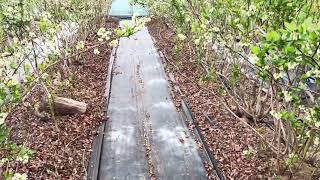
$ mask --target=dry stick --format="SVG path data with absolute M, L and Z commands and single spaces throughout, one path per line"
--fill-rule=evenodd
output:
M 237 102 L 233 96 L 228 96 L 234 101 L 232 102 L 236 103 L 237 107 L 240 107 L 242 111 L 251 116 L 251 117 L 255 117 L 254 115 L 249 112 Z M 222 77 L 228 81 L 230 81 L 226 76 L 221 73 L 217 72 L 216 72 L 218 75 Z M 208 68 L 207 70 L 205 63 L 204 65 L 202 61 L 201 64 L 204 70 L 208 73 L 209 73 Z M 241 97 L 240 98 L 236 92 L 232 93 L 234 94 L 240 99 L 243 101 L 244 101 Z M 228 89 L 227 87 L 228 94 L 232 94 L 231 93 Z M 222 83 L 224 84 L 223 80 Z
M 312 173 L 308 179 L 308 180 L 312 180 L 312 178 L 315 174 L 318 169 L 320 168 L 318 166 Z
M 187 0 L 188 3 L 191 8 L 190 9 L 192 10 L 192 14 L 197 17 L 198 21 L 201 23 L 202 23 L 201 18 L 200 18 L 198 13 L 196 13 L 193 5 L 191 1 L 189 0 Z
M 83 151 L 82 162 L 83 168 L 85 173 L 85 177 L 87 177 L 87 169 L 85 163 L 85 151 Z
M 164 55 L 165 60 L 171 64 L 171 65 L 175 67 L 177 72 L 189 81 L 195 84 L 200 88 L 210 93 L 211 94 L 221 102 L 226 109 L 236 118 L 239 120 L 245 125 L 257 134 L 262 140 L 266 142 L 272 151 L 277 154 L 277 148 L 275 147 L 271 144 L 258 132 L 251 126 L 246 122 L 235 114 L 225 103 L 221 98 L 221 97 L 218 96 L 211 90 L 201 86 L 197 83 L 192 80 L 191 79 L 180 72 L 179 67 L 178 67 L 171 61 L 167 58 L 165 53 L 163 53 Z
M 228 96 L 233 100 L 234 103 L 236 103 L 237 107 L 240 107 L 242 111 L 251 116 L 252 117 L 254 117 L 254 115 L 247 111 L 244 107 L 240 106 L 240 105 L 232 95 Z M 246 101 L 240 97 L 239 96 L 236 92 L 232 93 L 227 89 L 229 88 L 226 88 L 228 92 L 228 94 L 234 94 L 240 99 L 244 102 Z M 227 77 L 226 77 L 222 74 L 218 72 L 216 73 L 220 76 L 221 76 L 229 81 Z
M 69 142 L 68 141 L 68 145 L 67 143 L 65 147 L 66 149 L 70 144 L 74 142 L 78 139 L 82 137 L 84 135 L 81 135 L 75 138 Z
M 240 107 L 242 111 L 246 113 L 248 115 L 255 119 L 255 115 L 254 115 L 249 112 L 248 111 L 248 110 L 239 105 L 239 104 L 235 99 L 233 96 L 230 96 L 235 103 L 236 103 L 238 107 Z M 235 89 L 233 93 L 231 93 L 227 88 L 228 94 L 234 94 L 235 97 L 239 99 L 245 103 L 245 100 L 240 97 L 236 92 Z M 216 72 L 217 74 L 223 78 L 228 81 L 231 81 L 228 78 L 221 73 L 220 72 Z M 243 76 L 249 80 L 251 80 L 256 81 L 256 80 L 245 75 Z M 208 70 L 203 66 L 205 66 L 202 62 L 201 64 L 203 67 L 207 72 L 208 74 Z M 248 104 L 246 104 L 249 109 L 251 109 L 249 105 L 248 107 Z M 226 82 L 222 81 L 223 84 L 226 84 L 224 83 Z M 256 124 L 256 121 L 255 122 Z
M 12 76 L 14 76 L 24 63 L 27 59 L 27 57 L 26 57 L 22 59 L 17 66 L 17 68 L 15 68 L 11 75 Z M 30 54 L 29 52 L 27 56 L 28 56 L 32 53 L 30 51 Z M 6 75 L 8 75 L 7 73 Z

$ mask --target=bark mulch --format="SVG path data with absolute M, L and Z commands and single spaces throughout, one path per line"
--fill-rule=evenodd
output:
M 163 20 L 154 18 L 148 25 L 149 31 L 155 40 L 156 47 L 163 53 L 168 62 L 166 64 L 166 70 L 169 76 L 171 74 L 175 77 L 175 82 L 170 82 L 174 85 L 179 86 L 186 100 L 191 106 L 195 117 L 200 126 L 202 133 L 219 163 L 219 168 L 227 179 L 266 179 L 272 176 L 270 166 L 271 161 L 265 154 L 264 150 L 260 145 L 260 141 L 253 131 L 243 125 L 240 121 L 236 119 L 208 92 L 199 88 L 195 82 L 198 83 L 203 74 L 197 63 L 193 60 L 189 49 L 185 47 L 179 53 L 175 50 L 174 41 L 175 34 L 174 30 L 165 24 Z M 174 98 L 178 107 L 182 98 L 176 91 Z M 214 83 L 201 84 L 210 90 L 215 88 Z M 213 124 L 205 120 L 203 113 L 206 113 L 214 122 Z M 245 156 L 245 152 L 250 149 L 253 149 L 253 152 Z
M 104 111 L 106 103 L 104 97 L 107 75 L 108 62 L 112 49 L 107 43 L 98 47 L 100 54 L 95 56 L 93 48 L 81 54 L 83 63 L 71 63 L 70 68 L 73 75 L 68 77 L 63 77 L 70 80 L 71 87 L 59 90 L 57 94 L 60 96 L 86 102 L 88 106 L 86 114 L 81 115 L 63 116 L 59 116 L 55 119 L 58 125 L 58 130 L 53 119 L 47 122 L 41 121 L 32 113 L 33 109 L 32 105 L 42 97 L 43 93 L 38 87 L 27 100 L 16 108 L 7 119 L 6 123 L 11 129 L 11 135 L 10 140 L 16 143 L 31 148 L 35 153 L 33 158 L 26 164 L 9 164 L 13 169 L 17 169 L 22 173 L 28 173 L 28 179 L 85 179 L 86 175 L 86 169 L 88 165 L 91 149 L 93 139 L 97 132 L 99 124 L 106 119 Z M 115 21 L 111 20 L 107 20 L 106 25 L 107 28 L 114 28 L 119 24 Z M 86 43 L 89 47 L 99 43 L 96 37 L 92 37 Z M 59 65 L 54 69 L 57 71 L 63 68 Z

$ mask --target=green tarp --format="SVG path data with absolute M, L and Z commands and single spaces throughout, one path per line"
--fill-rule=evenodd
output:
M 132 15 L 141 16 L 148 16 L 148 13 L 146 9 L 140 5 L 135 4 L 131 4 L 129 1 L 131 0 L 113 0 L 110 12 L 109 13 L 110 16 L 118 17 L 123 18 L 128 18 L 134 16 Z

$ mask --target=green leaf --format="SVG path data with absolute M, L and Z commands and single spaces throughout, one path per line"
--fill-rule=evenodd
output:
M 17 65 L 18 66 L 16 62 L 14 61 L 13 60 L 10 64 L 10 68 L 13 69 L 17 69 Z
M 319 36 L 315 33 L 317 32 L 311 32 L 309 35 L 310 40 L 315 41 L 317 41 L 318 37 Z
M 275 42 L 276 41 L 280 40 L 281 37 L 279 33 L 275 31 L 270 31 L 272 32 L 268 32 L 266 36 L 266 40 L 269 41 Z
M 16 155 L 16 161 L 19 161 L 25 164 L 26 163 L 27 163 L 32 156 L 33 156 L 34 152 L 28 148 L 27 148 L 23 146 L 18 147 L 20 148 L 19 152 Z
M 287 53 L 291 53 L 295 52 L 295 48 L 293 46 L 287 45 L 285 48 L 285 52 Z
M 260 48 L 256 46 L 252 46 L 251 48 L 251 52 L 256 55 L 258 55 L 260 52 Z
M 12 179 L 14 175 L 14 173 L 11 169 L 7 169 L 9 170 L 4 171 L 2 175 L 3 175 L 4 179 L 7 180 Z
M 0 145 L 5 144 L 7 141 L 9 134 L 9 129 L 4 126 L 5 125 L 0 125 Z
M 292 32 L 296 30 L 297 28 L 297 24 L 293 22 L 290 23 L 286 22 L 284 24 L 287 29 Z
M 24 69 L 24 70 L 26 74 L 30 74 L 31 66 L 30 64 L 25 64 L 23 65 Z
M 312 26 L 313 23 L 312 20 L 313 22 L 312 17 L 308 17 L 310 18 L 305 19 L 303 24 L 302 25 L 305 30 L 309 30 Z

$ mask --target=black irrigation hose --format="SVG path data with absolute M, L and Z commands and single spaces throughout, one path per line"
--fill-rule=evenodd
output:
M 182 101 L 186 107 L 189 115 L 190 115 L 192 121 L 196 128 L 196 132 L 197 131 L 200 138 L 204 147 L 207 152 L 209 158 L 212 163 L 217 175 L 220 180 L 225 180 L 225 179 L 218 166 L 218 162 L 217 161 L 213 155 L 213 153 L 211 152 L 209 147 L 199 127 L 197 121 L 196 123 L 195 118 L 192 112 L 190 107 L 183 98 Z

